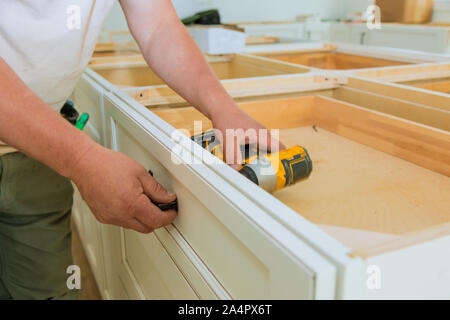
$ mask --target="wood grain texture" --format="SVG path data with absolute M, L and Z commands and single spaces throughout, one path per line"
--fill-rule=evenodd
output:
M 374 70 L 366 70 L 355 73 L 358 76 L 366 78 L 374 78 L 381 79 L 385 81 L 389 81 L 396 82 L 412 80 L 417 79 L 426 79 L 440 77 L 450 76 L 450 63 L 434 63 L 432 64 L 403 66 L 395 68 L 382 68 Z
M 395 98 L 440 109 L 450 111 L 450 99 L 448 95 L 436 92 L 428 91 L 415 88 L 394 83 L 389 83 L 379 80 L 372 81 L 370 80 L 357 77 L 349 77 L 347 87 L 356 89 L 381 95 L 392 98 Z
M 256 99 L 261 98 L 267 99 L 267 96 L 282 96 L 288 94 L 305 94 L 309 91 L 308 95 L 315 91 L 322 91 L 336 88 L 338 85 L 329 82 L 323 81 L 317 76 L 311 75 L 293 75 L 288 77 L 261 77 L 249 79 L 237 79 L 230 81 L 224 81 L 222 84 L 229 94 L 235 99 L 250 98 Z M 172 107 L 177 106 L 188 106 L 187 102 L 173 90 L 167 86 L 154 86 L 152 87 L 140 87 L 123 89 L 124 91 L 134 99 L 149 108 L 168 106 Z
M 403 84 L 412 86 L 418 88 L 434 91 L 450 94 L 450 78 L 447 78 L 443 79 L 437 79 L 425 81 L 419 81 L 407 82 L 403 83 Z
M 444 223 L 450 222 L 450 178 L 423 168 L 380 151 L 376 150 L 327 131 L 319 126 L 317 132 L 309 126 L 300 128 L 281 130 L 281 140 L 289 146 L 299 144 L 307 149 L 313 160 L 313 173 L 308 180 L 277 192 L 274 196 L 312 222 L 319 224 L 397 235 L 419 230 Z
M 310 96 L 306 97 L 279 99 L 244 103 L 240 106 L 254 118 L 270 128 L 281 129 L 281 140 L 288 146 L 299 144 L 307 148 L 313 160 L 313 173 L 309 180 L 279 191 L 273 195 L 310 220 L 318 224 L 389 234 L 399 235 L 450 222 L 450 133 L 325 97 Z M 185 128 L 193 132 L 193 120 L 201 120 L 205 129 L 211 128 L 211 122 L 192 107 L 153 111 L 176 128 Z M 316 124 L 317 132 L 311 126 Z
M 398 98 L 370 92 L 364 91 L 349 87 L 341 87 L 333 91 L 333 98 L 360 106 L 392 115 L 443 130 L 450 131 L 450 111 L 444 110 L 430 106 L 403 100 Z
M 268 55 L 270 58 L 286 62 L 322 69 L 333 70 L 345 70 L 360 69 L 402 65 L 409 64 L 402 62 L 389 60 L 363 56 L 331 52 L 317 52 L 315 53 L 307 53 Z
M 245 78 L 264 77 L 277 75 L 305 73 L 310 71 L 310 69 L 275 61 L 268 59 L 243 55 L 227 55 L 229 56 L 211 57 L 208 58 L 208 62 L 219 79 L 224 80 Z M 127 87 L 133 87 L 154 86 L 166 84 L 138 57 L 130 57 L 129 65 L 126 64 L 118 66 L 117 63 L 126 61 L 127 57 L 121 57 L 120 60 L 111 60 L 112 64 L 108 65 L 103 64 L 106 58 L 101 58 L 104 60 L 93 60 L 91 65 L 93 69 L 107 80 L 115 85 Z

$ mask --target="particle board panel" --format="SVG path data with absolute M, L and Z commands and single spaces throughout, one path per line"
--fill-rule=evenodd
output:
M 287 146 L 302 145 L 306 147 L 312 157 L 314 170 L 312 176 L 306 181 L 281 190 L 274 194 L 278 199 L 314 223 L 387 234 L 399 235 L 444 223 L 450 222 L 450 200 L 448 196 L 450 189 L 450 179 L 444 175 L 425 169 L 396 157 L 342 137 L 318 126 L 317 131 L 310 126 L 281 130 L 280 138 Z
M 308 180 L 274 193 L 275 197 L 314 223 L 325 227 L 325 231 L 355 250 L 360 250 L 380 246 L 392 251 L 404 242 L 410 243 L 418 240 L 411 240 L 410 234 L 424 232 L 431 237 L 429 230 L 433 228 L 443 228 L 439 234 L 450 232 L 447 226 L 450 222 L 450 132 L 448 132 L 326 97 L 306 96 L 244 103 L 240 106 L 253 117 L 271 129 L 280 129 L 281 140 L 288 146 L 299 144 L 307 148 L 313 160 L 313 173 Z M 156 114 L 176 128 L 184 128 L 193 133 L 193 121 L 202 121 L 204 131 L 211 127 L 210 122 L 192 107 L 156 110 Z M 420 241 L 426 241 L 427 236 L 420 236 Z M 348 236 L 349 231 L 357 236 Z M 368 251 L 376 254 L 381 251 Z

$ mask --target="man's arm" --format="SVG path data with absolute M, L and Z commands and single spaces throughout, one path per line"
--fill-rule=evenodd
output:
M 225 136 L 225 129 L 265 129 L 262 125 L 250 117 L 239 108 L 225 90 L 191 37 L 177 15 L 170 0 L 121 0 L 121 4 L 127 19 L 130 30 L 137 42 L 148 64 L 167 84 L 212 121 L 215 128 L 221 130 Z M 271 139 L 269 134 L 268 142 L 264 143 L 265 139 L 261 139 L 260 147 L 268 149 L 274 144 L 273 149 L 278 148 L 278 142 Z M 226 161 L 236 167 L 241 161 L 240 152 L 235 152 L 235 157 L 231 158 L 229 154 Z M 237 145 L 244 142 L 237 137 L 235 142 L 236 150 L 240 150 Z M 258 141 L 244 141 L 248 143 L 255 143 Z
M 30 90 L 13 71 L 1 57 L 0 60 L 0 139 L 29 156 L 45 164 L 64 176 L 73 180 L 91 209 L 100 222 L 118 225 L 146 233 L 171 222 L 177 214 L 173 211 L 161 212 L 157 207 L 150 203 L 149 197 L 156 201 L 166 203 L 173 201 L 176 196 L 167 192 L 150 176 L 142 166 L 122 154 L 106 149 L 99 145 L 56 113 Z

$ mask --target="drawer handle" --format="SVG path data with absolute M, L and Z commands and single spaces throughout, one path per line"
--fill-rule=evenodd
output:
M 160 203 L 156 202 L 151 199 L 149 200 L 155 205 L 162 211 L 174 210 L 178 211 L 178 203 L 177 199 L 174 201 L 170 203 Z M 148 170 L 148 172 L 153 178 L 153 172 L 150 170 Z

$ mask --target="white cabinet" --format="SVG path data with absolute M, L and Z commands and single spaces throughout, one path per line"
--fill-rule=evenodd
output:
M 75 93 L 76 104 L 90 106 L 93 115 L 99 114 L 103 120 L 93 120 L 90 135 L 95 138 L 94 132 L 103 132 L 103 145 L 125 154 L 153 171 L 155 178 L 165 187 L 176 192 L 179 203 L 179 214 L 173 224 L 147 235 L 97 223 L 78 194 L 75 199 L 75 220 L 79 228 L 88 257 L 104 298 L 111 299 L 258 299 L 413 298 L 450 298 L 448 283 L 450 261 L 447 252 L 450 231 L 444 210 L 449 181 L 441 173 L 450 172 L 448 165 L 450 137 L 438 124 L 450 116 L 442 110 L 430 112 L 425 120 L 421 117 L 430 107 L 403 99 L 383 95 L 384 91 L 397 91 L 394 86 L 387 84 L 383 92 L 375 92 L 370 81 L 347 81 L 352 74 L 343 72 L 339 79 L 316 73 L 317 78 L 332 86 L 325 89 L 322 84 L 304 89 L 273 99 L 259 98 L 245 104 L 245 110 L 261 117 L 264 112 L 286 112 L 285 119 L 276 114 L 271 118 L 277 125 L 293 123 L 287 130 L 300 128 L 308 137 L 307 142 L 318 138 L 317 151 L 339 154 L 340 150 L 323 149 L 323 141 L 336 141 L 356 156 L 347 159 L 361 165 L 357 169 L 343 161 L 345 170 L 329 167 L 330 161 L 320 160 L 316 163 L 324 168 L 321 177 L 311 189 L 291 193 L 296 200 L 301 195 L 300 203 L 310 205 L 301 210 L 291 203 L 289 208 L 281 198 L 269 194 L 223 163 L 214 163 L 213 156 L 185 136 L 174 135 L 174 128 L 161 113 L 177 113 L 174 122 L 193 118 L 193 107 L 161 108 L 151 111 L 92 71 L 88 69 Z M 319 128 L 327 126 L 336 135 L 314 132 L 310 124 L 317 122 Z M 381 288 L 367 283 L 381 271 Z M 405 232 L 410 229 L 415 231 L 399 235 L 388 232 L 396 228 Z M 188 158 L 185 162 L 172 161 L 181 153 Z M 410 183 L 410 177 L 417 176 L 419 183 Z M 420 157 L 415 157 L 417 149 L 424 150 Z M 385 179 L 389 180 L 387 191 L 383 188 Z M 298 130 L 289 136 L 296 140 Z M 362 157 L 368 163 L 365 168 L 361 163 Z M 408 158 L 415 164 L 401 160 Z M 444 104 L 450 102 L 442 96 Z M 427 97 L 432 100 L 432 92 Z
M 105 113 L 110 147 L 126 154 L 154 172 L 155 177 L 166 187 L 175 191 L 179 200 L 179 215 L 173 226 L 159 230 L 154 235 L 139 235 L 132 231 L 116 230 L 118 243 L 114 250 L 118 287 L 123 287 L 131 298 L 204 298 L 197 293 L 207 291 L 206 287 L 215 288 L 212 293 L 219 298 L 251 299 L 260 298 L 287 298 L 306 299 L 335 297 L 336 267 L 304 241 L 274 219 L 271 214 L 256 205 L 211 169 L 198 163 L 177 165 L 171 161 L 171 150 L 177 146 L 170 136 L 170 126 L 130 98 L 124 96 L 120 98 L 109 93 L 105 97 Z M 169 257 L 173 254 L 165 243 L 169 230 L 175 230 L 181 235 L 180 240 L 185 247 L 191 248 L 192 256 L 186 256 L 183 264 L 172 263 Z M 219 169 L 249 184 L 240 174 L 223 164 Z M 191 265 L 191 273 L 197 273 L 199 280 L 193 284 L 191 276 L 187 276 L 186 265 Z M 318 239 L 327 235 L 317 230 Z M 153 289 L 152 281 L 157 283 Z M 304 221 L 306 229 L 308 223 Z
M 383 25 L 380 30 L 369 30 L 365 31 L 366 36 L 362 44 L 416 50 L 437 53 L 447 53 L 449 36 L 449 28 L 428 27 L 416 26 L 389 26 Z
M 415 50 L 436 53 L 450 53 L 450 28 L 446 27 L 423 26 L 417 25 L 382 24 L 381 29 L 373 30 L 369 30 L 365 24 L 355 24 L 333 23 L 329 26 L 330 41 L 345 42 L 356 44 L 378 46 Z

